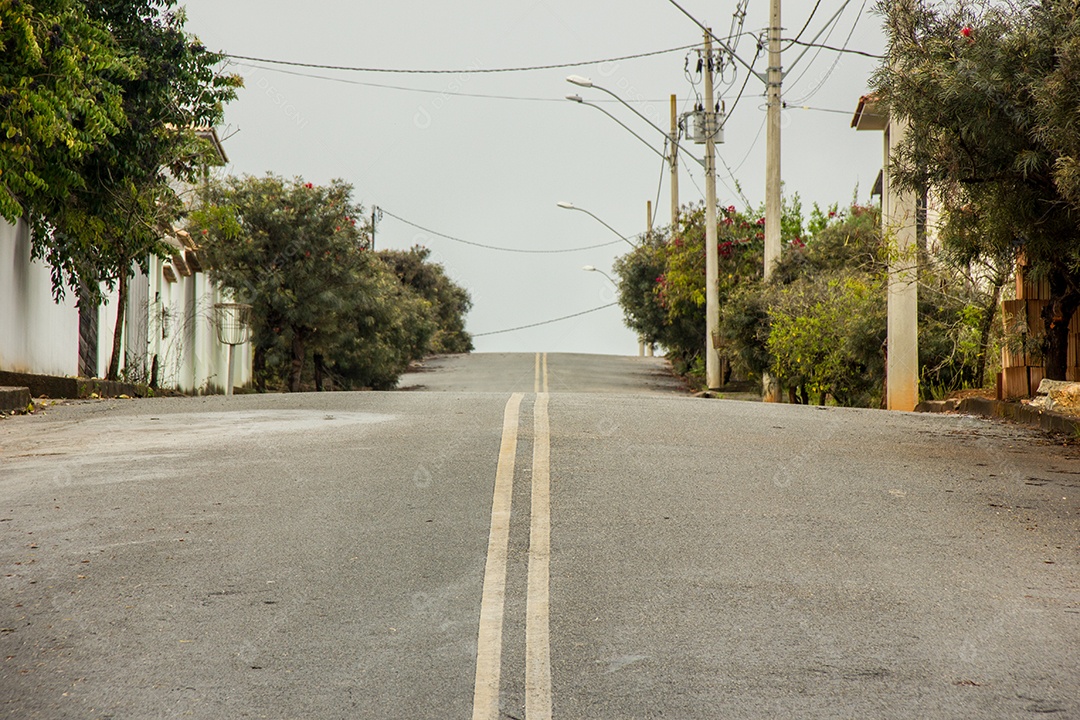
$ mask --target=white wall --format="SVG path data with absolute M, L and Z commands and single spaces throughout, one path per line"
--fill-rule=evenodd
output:
M 217 341 L 213 312 L 214 303 L 226 299 L 204 273 L 195 273 L 172 284 L 164 279 L 162 259 L 151 258 L 149 277 L 138 271 L 131 280 L 122 353 L 132 359 L 135 375 L 131 379 L 148 381 L 153 356 L 158 355 L 159 369 L 158 386 L 190 393 L 222 392 L 226 383 L 228 347 Z M 53 303 L 49 265 L 31 260 L 29 230 L 23 222 L 13 226 L 0 219 L 0 370 L 59 376 L 78 375 L 79 315 L 74 292 L 68 291 L 62 304 Z M 105 302 L 99 307 L 97 377 L 107 374 L 118 307 L 116 291 L 106 294 Z M 238 386 L 250 384 L 252 352 L 249 344 L 235 348 L 234 383 Z M 140 373 L 145 355 L 145 377 Z
M 28 225 L 22 222 L 12 225 L 0 218 L 0 370 L 60 376 L 76 376 L 78 369 L 78 345 L 79 321 L 75 293 L 69 290 L 62 304 L 53 303 L 51 292 L 51 274 L 48 264 L 31 260 L 31 245 Z
M 164 278 L 163 268 L 167 263 L 155 258 L 151 264 L 149 281 L 148 364 L 157 354 L 159 366 L 159 386 L 174 387 L 186 393 L 223 392 L 227 379 L 228 347 L 218 341 L 214 321 L 214 303 L 228 300 L 204 272 L 194 273 L 187 277 L 178 276 L 176 282 L 170 282 Z M 239 387 L 250 384 L 252 352 L 249 343 L 236 348 L 234 360 L 234 384 Z

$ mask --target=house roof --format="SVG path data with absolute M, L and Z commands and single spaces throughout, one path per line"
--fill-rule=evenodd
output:
M 198 126 L 193 128 L 196 135 L 201 138 L 209 141 L 213 146 L 220 159 L 222 164 L 227 164 L 229 160 L 223 148 L 222 143 L 214 127 L 210 126 Z
M 850 126 L 858 130 L 885 130 L 888 124 L 888 115 L 876 94 L 870 94 L 861 96 Z

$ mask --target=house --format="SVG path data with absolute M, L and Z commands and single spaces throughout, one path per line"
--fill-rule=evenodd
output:
M 174 251 L 170 259 L 150 257 L 146 274 L 137 268 L 129 283 L 122 351 L 124 379 L 195 394 L 223 392 L 228 374 L 229 347 L 218 341 L 214 323 L 214 305 L 231 299 L 226 292 L 209 279 L 195 243 L 181 228 L 163 239 Z M 77 308 L 77 292 L 69 288 L 61 302 L 53 302 L 50 267 L 32 258 L 29 228 L 21 221 L 13 225 L 0 220 L 0 371 L 67 377 L 102 377 L 107 370 L 118 309 L 116 292 L 107 293 L 99 308 Z M 233 360 L 234 384 L 241 386 L 251 383 L 251 346 L 247 343 L 236 348 Z M 222 165 L 228 160 L 215 130 L 201 127 L 196 133 L 212 145 Z M 193 188 L 178 188 L 182 196 L 194 197 Z

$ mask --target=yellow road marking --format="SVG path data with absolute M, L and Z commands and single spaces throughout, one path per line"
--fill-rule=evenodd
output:
M 535 357 L 534 380 L 534 386 L 533 393 L 540 393 L 541 379 L 541 353 L 536 353 Z
M 549 392 L 548 381 L 548 357 L 547 353 L 543 353 L 543 387 L 542 389 L 545 394 Z
M 522 393 L 514 393 L 507 402 L 504 413 L 502 436 L 494 489 L 491 522 L 481 604 L 473 708 L 473 720 L 497 720 L 499 716 L 499 695 L 503 621 L 512 491 Z
M 538 394 L 534 408 L 534 426 L 530 540 L 529 549 L 526 619 L 525 716 L 527 720 L 550 720 L 552 713 L 549 625 L 550 502 L 550 433 L 545 354 L 545 393 Z

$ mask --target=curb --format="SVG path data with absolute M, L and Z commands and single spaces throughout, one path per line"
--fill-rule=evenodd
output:
M 1080 418 L 1051 411 L 1042 410 L 1017 402 L 1010 402 L 980 398 L 966 398 L 962 400 L 924 401 L 916 407 L 916 412 L 955 412 L 999 419 L 1006 419 L 1041 429 L 1045 431 L 1073 435 L 1080 435 Z
M 25 387 L 0 386 L 0 413 L 6 414 L 24 414 L 31 402 L 31 397 L 29 389 Z
M 141 397 L 148 394 L 145 386 L 95 379 L 60 377 L 0 371 L 0 385 L 6 385 L 26 388 L 32 397 L 83 399 L 89 398 L 93 395 L 100 397 L 117 397 L 121 395 L 132 397 Z

